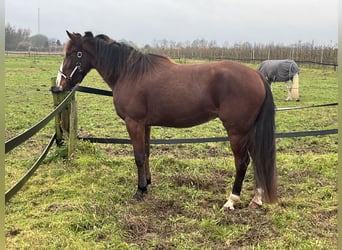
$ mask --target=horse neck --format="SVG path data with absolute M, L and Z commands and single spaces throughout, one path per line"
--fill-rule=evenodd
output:
M 163 56 L 148 54 L 144 54 L 137 50 L 127 45 L 114 42 L 109 43 L 109 44 L 102 40 L 96 42 L 96 63 L 95 67 L 106 82 L 112 87 L 119 81 L 129 80 L 131 82 L 135 82 L 151 72 L 156 72 L 158 67 L 159 71 L 163 68 L 170 66 L 171 61 L 167 58 Z
M 134 49 L 127 46 L 116 43 L 108 44 L 103 41 L 97 41 L 96 46 L 96 56 L 95 60 L 94 67 L 99 73 L 102 77 L 110 86 L 114 86 L 120 78 L 121 78 L 126 74 L 128 66 L 127 65 L 131 50 Z
M 109 69 L 106 68 L 102 66 L 97 62 L 94 67 L 106 83 L 111 87 L 113 87 L 115 85 L 119 78 L 119 76 L 114 75 L 110 73 Z

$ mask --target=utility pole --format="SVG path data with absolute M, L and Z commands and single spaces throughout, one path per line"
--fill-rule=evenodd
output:
M 40 34 L 40 8 L 38 8 L 38 34 Z

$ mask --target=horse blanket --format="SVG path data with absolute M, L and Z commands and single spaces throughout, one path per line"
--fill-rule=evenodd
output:
M 258 68 L 258 71 L 262 73 L 270 84 L 273 82 L 284 82 L 287 86 L 288 96 L 286 100 L 292 100 L 293 98 L 297 101 L 299 101 L 299 68 L 295 61 L 286 59 L 288 60 L 267 60 L 262 62 Z M 290 82 L 291 79 L 292 85 Z
M 297 64 L 292 60 L 266 60 L 261 63 L 258 69 L 266 78 L 270 83 L 273 82 L 286 82 L 290 80 L 293 80 L 294 75 L 299 74 L 299 68 Z

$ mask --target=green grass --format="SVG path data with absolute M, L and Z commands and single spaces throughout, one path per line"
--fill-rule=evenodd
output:
M 254 184 L 252 168 L 248 169 L 243 188 L 241 200 L 235 211 L 225 213 L 221 209 L 231 189 L 235 171 L 231 152 L 228 143 L 212 143 L 181 145 L 153 145 L 151 151 L 152 184 L 145 199 L 139 202 L 133 199 L 137 179 L 131 145 L 104 145 L 78 142 L 75 157 L 69 161 L 65 160 L 66 149 L 54 147 L 36 173 L 23 188 L 6 206 L 6 249 L 337 249 L 337 135 L 329 136 L 277 139 L 277 156 L 279 201 L 275 204 L 266 204 L 260 209 L 252 210 L 247 207 L 253 193 Z M 51 77 L 55 76 L 62 57 L 29 57 L 9 56 L 5 58 L 6 72 L 6 140 L 32 126 L 53 109 L 52 97 L 49 91 Z M 79 135 L 86 136 L 128 138 L 124 124 L 115 114 L 111 98 L 77 93 L 79 112 Z M 330 68 L 317 68 L 301 67 L 300 84 L 301 102 L 286 102 L 286 89 L 283 83 L 274 84 L 273 91 L 277 107 L 299 106 L 337 102 L 337 73 Z M 336 107 L 276 112 L 277 132 L 316 130 L 337 127 L 337 112 Z M 18 180 L 39 155 L 53 132 L 53 121 L 48 126 L 23 145 L 6 155 L 6 190 Z M 152 128 L 152 138 L 183 138 L 227 136 L 219 120 L 215 120 L 190 129 Z M 94 70 L 81 85 L 109 89 Z M 248 65 L 254 68 L 258 65 Z

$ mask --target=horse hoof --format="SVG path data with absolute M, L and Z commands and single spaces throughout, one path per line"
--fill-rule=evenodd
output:
M 230 206 L 223 206 L 222 209 L 223 211 L 227 212 L 235 210 L 234 206 L 232 205 Z
M 138 191 L 134 194 L 133 198 L 137 200 L 142 200 L 144 198 L 144 194 L 142 192 L 138 192 Z
M 235 203 L 239 202 L 240 200 L 240 196 L 238 195 L 232 194 L 232 192 L 227 202 L 224 204 L 222 209 L 225 211 L 231 211 L 235 209 L 234 207 Z
M 249 204 L 249 208 L 254 209 L 258 209 L 262 207 L 262 203 L 261 205 L 253 201 L 252 200 Z
M 137 200 L 141 200 L 143 199 L 145 194 L 147 194 L 147 188 L 143 188 L 143 189 L 138 188 L 134 196 L 133 197 Z
M 234 205 L 234 203 L 230 200 L 228 200 L 224 205 L 222 208 L 223 211 L 231 211 L 235 210 Z

